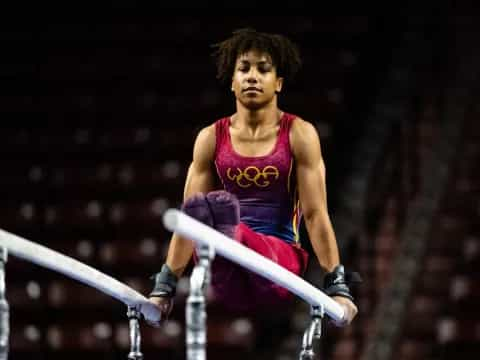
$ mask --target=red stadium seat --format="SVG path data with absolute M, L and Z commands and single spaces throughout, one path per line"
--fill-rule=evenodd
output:
M 31 319 L 33 321 L 17 321 L 10 326 L 10 330 L 9 345 L 11 353 L 26 357 L 27 354 L 35 358 L 35 353 L 40 353 L 45 350 L 44 341 L 46 337 L 46 329 L 40 324 Z M 12 354 L 10 354 L 12 358 Z
M 90 199 L 86 200 L 69 200 L 59 203 L 46 203 L 43 221 L 47 229 L 51 229 L 57 231 L 60 229 L 67 229 L 71 232 L 77 229 L 94 231 L 92 230 L 99 230 L 103 228 L 104 208 L 104 203 L 96 199 Z
M 423 341 L 409 339 L 402 341 L 402 342 L 399 348 L 398 353 L 394 354 L 394 359 L 403 360 L 423 360 L 428 358 L 430 354 L 431 350 L 431 346 L 427 343 Z
M 157 268 L 166 256 L 166 248 L 168 244 L 167 239 L 161 239 L 152 236 L 138 237 L 132 235 L 132 238 L 126 237 L 126 238 L 107 240 L 99 244 L 99 266 L 100 266 L 118 274 L 127 273 L 127 274 L 144 273 L 148 270 L 152 271 Z
M 61 280 L 52 280 L 47 287 L 47 300 L 49 305 L 53 311 L 58 310 L 75 313 L 79 308 L 86 309 L 108 310 L 117 306 L 117 300 L 92 287 L 74 280 Z

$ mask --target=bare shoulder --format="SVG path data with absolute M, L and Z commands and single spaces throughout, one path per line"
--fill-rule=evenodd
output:
M 213 142 L 213 145 L 215 145 L 215 124 L 211 124 L 209 125 L 204 127 L 200 129 L 196 136 L 196 141 L 195 139 L 196 144 L 200 144 L 206 146 L 207 146 Z
M 201 161 L 211 161 L 214 157 L 216 141 L 215 126 L 213 123 L 200 129 L 196 136 L 194 147 L 194 160 Z
M 299 117 L 296 117 L 292 124 L 290 135 L 290 141 L 292 149 L 295 155 L 302 156 L 306 155 L 312 151 L 320 150 L 320 140 L 319 135 L 317 130 L 313 124 Z

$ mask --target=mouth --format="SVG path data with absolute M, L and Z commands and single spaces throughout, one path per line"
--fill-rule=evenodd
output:
M 243 92 L 260 92 L 258 93 L 264 92 L 261 89 L 253 87 L 250 87 L 243 89 Z

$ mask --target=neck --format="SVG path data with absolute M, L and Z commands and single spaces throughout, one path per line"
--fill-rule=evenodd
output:
M 237 106 L 237 111 L 231 118 L 233 122 L 240 126 L 245 126 L 251 128 L 255 128 L 272 125 L 277 123 L 281 116 L 282 112 L 276 105 L 275 103 L 270 106 L 264 107 L 260 109 L 249 109 L 243 106 Z

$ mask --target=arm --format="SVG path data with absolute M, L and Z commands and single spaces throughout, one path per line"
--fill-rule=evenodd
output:
M 314 251 L 322 268 L 325 272 L 329 272 L 333 270 L 335 266 L 339 265 L 339 254 L 335 236 L 328 212 L 327 205 L 326 185 L 325 178 L 325 166 L 321 152 L 320 141 L 317 133 L 313 125 L 301 119 L 296 119 L 293 124 L 290 138 L 292 148 L 296 162 L 296 172 L 300 203 L 306 226 L 312 245 Z
M 342 326 L 350 323 L 359 311 L 352 300 L 345 282 L 343 268 L 337 268 L 340 263 L 338 247 L 332 224 L 328 213 L 325 174 L 325 167 L 321 151 L 320 140 L 316 130 L 313 125 L 301 119 L 296 119 L 293 124 L 290 138 L 292 150 L 296 161 L 296 171 L 300 202 L 311 244 L 321 267 L 326 273 L 327 287 L 326 292 L 330 294 L 329 289 L 334 299 L 344 307 L 345 313 L 343 321 L 336 325 Z
M 159 323 L 149 323 L 154 326 L 159 326 L 168 318 L 173 306 L 173 299 L 177 282 L 187 266 L 193 254 L 194 246 L 193 242 L 187 239 L 181 237 L 174 233 L 170 241 L 166 262 L 162 267 L 160 272 L 154 275 L 154 285 L 153 289 L 149 295 L 149 300 L 158 307 L 162 315 Z M 184 188 L 184 200 L 196 193 L 201 192 L 205 193 L 214 189 L 214 173 L 213 166 L 215 146 L 215 131 L 214 124 L 201 130 L 195 140 L 193 152 L 193 159 L 189 167 Z
M 183 196 L 185 200 L 196 193 L 200 192 L 205 193 L 214 189 L 214 169 L 213 165 L 214 161 L 215 141 L 215 129 L 213 124 L 200 131 L 195 141 L 193 151 L 193 159 L 189 167 L 185 183 Z M 183 238 L 174 233 L 171 239 L 167 255 L 166 263 L 177 277 L 181 276 L 189 262 L 193 253 L 194 246 L 192 241 Z

